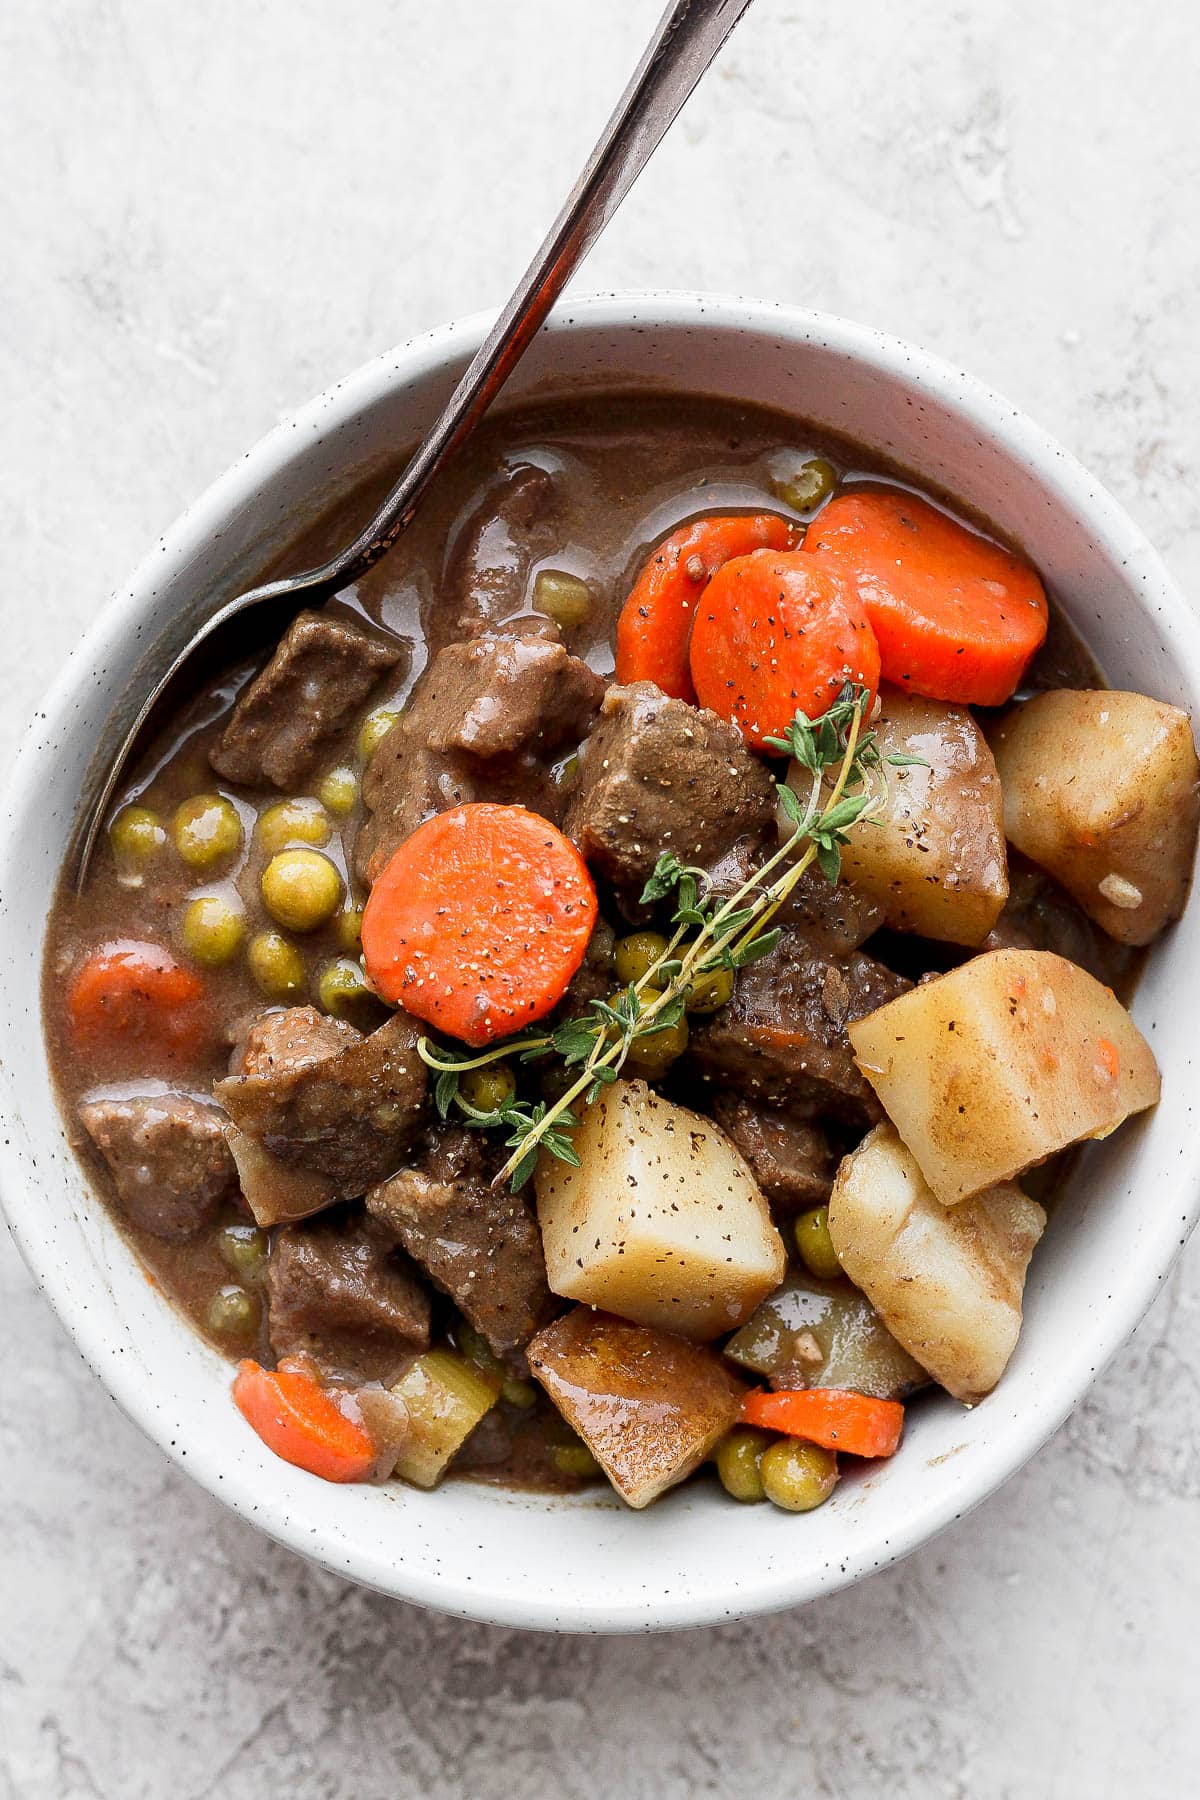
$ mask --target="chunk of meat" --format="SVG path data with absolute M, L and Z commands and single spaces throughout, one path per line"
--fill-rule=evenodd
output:
M 797 1119 L 789 1113 L 758 1107 L 733 1093 L 717 1093 L 712 1102 L 712 1114 L 746 1160 L 757 1183 L 770 1202 L 774 1213 L 786 1216 L 818 1206 L 828 1199 L 839 1159 L 825 1132 L 812 1123 Z
M 566 743 L 584 736 L 601 702 L 604 682 L 560 644 L 541 635 L 500 633 L 448 646 L 430 665 L 400 721 L 379 745 L 363 781 L 363 798 L 367 816 L 356 840 L 355 860 L 360 879 L 373 882 L 392 853 L 429 817 L 462 804 L 483 801 L 518 804 L 556 821 L 562 800 L 550 770 L 550 757 Z
M 776 801 L 775 787 L 765 766 L 747 750 L 738 732 L 714 714 L 664 696 L 651 682 L 608 689 L 597 725 L 581 750 L 579 774 L 563 826 L 594 870 L 612 884 L 623 904 L 635 906 L 661 852 L 672 851 L 684 862 L 710 868 L 730 852 L 739 839 L 761 839 L 773 825 Z
M 770 954 L 739 972 L 730 1003 L 694 1027 L 688 1054 L 689 1064 L 707 1083 L 734 1091 L 762 1107 L 787 1110 L 810 1117 L 826 1112 L 858 1128 L 881 1117 L 878 1101 L 855 1063 L 845 1027 L 907 990 L 911 984 L 858 950 L 838 959 L 818 951 L 799 933 L 787 932 Z
M 268 663 L 238 700 L 224 732 L 209 756 L 213 769 L 227 780 L 253 785 L 265 778 L 284 791 L 292 790 L 309 773 L 323 745 L 342 728 L 382 675 L 396 667 L 406 649 L 401 643 L 386 643 L 370 635 L 347 618 L 305 610 L 294 620 Z
M 120 1100 L 97 1100 L 80 1106 L 80 1119 L 111 1173 L 121 1207 L 133 1225 L 157 1237 L 174 1241 L 185 1240 L 212 1220 L 223 1200 L 237 1189 L 237 1172 L 223 1132 L 220 1112 L 184 1094 L 168 1093 Z
M 399 1377 L 410 1358 L 429 1345 L 431 1302 L 419 1279 L 394 1252 L 386 1237 L 361 1220 L 283 1226 L 274 1236 L 266 1274 L 269 1336 L 276 1357 L 307 1353 L 325 1370 L 355 1379 L 389 1382 Z
M 470 636 L 518 611 L 523 604 L 533 563 L 551 551 L 554 541 L 552 518 L 555 489 L 553 478 L 539 466 L 525 463 L 504 470 L 490 485 L 481 503 L 466 521 L 450 550 L 442 590 L 426 624 L 431 649 Z
M 231 1063 L 231 1074 L 260 1076 L 293 1072 L 323 1060 L 361 1041 L 363 1035 L 350 1023 L 319 1012 L 311 1005 L 298 1005 L 271 1011 L 256 1018 L 235 1047 Z
M 380 1221 L 499 1354 L 520 1348 L 554 1313 L 554 1303 L 548 1289 L 541 1240 L 531 1204 L 522 1196 L 491 1187 L 465 1131 L 452 1130 L 435 1134 L 434 1152 L 424 1167 L 404 1170 L 367 1194 L 367 1211 Z
M 541 637 L 500 635 L 480 638 L 449 646 L 438 655 L 424 680 L 409 718 L 410 730 L 421 733 L 429 750 L 444 752 L 458 750 L 486 759 L 530 748 L 544 753 L 585 735 L 603 699 L 605 684 L 601 677 L 559 643 Z
M 213 1093 L 240 1131 L 282 1162 L 331 1178 L 339 1198 L 356 1198 L 395 1170 L 422 1123 L 428 1075 L 416 1049 L 420 1028 L 406 1013 L 397 1011 L 371 1035 L 347 1042 L 335 1053 L 280 1069 L 278 1061 L 258 1073 L 231 1076 L 217 1083 Z
M 843 881 L 833 885 L 813 866 L 802 874 L 771 922 L 802 933 L 815 949 L 835 956 L 857 948 L 884 925 L 884 910 L 875 900 Z M 770 853 L 769 847 L 744 838 L 725 856 L 709 869 L 711 892 L 724 897 L 733 895 Z

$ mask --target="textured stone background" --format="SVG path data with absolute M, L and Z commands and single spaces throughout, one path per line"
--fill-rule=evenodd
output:
M 1193 1248 L 1121 1362 L 1037 1462 L 957 1529 L 898 1568 L 804 1613 L 661 1641 L 558 1641 L 423 1616 L 315 1572 L 218 1509 L 114 1413 L 0 1238 L 0 1795 L 5 1800 L 259 1800 L 714 1794 L 1154 1800 L 1196 1791 L 1197 1499 L 1200 1495 L 1200 1257 Z M 658 0 L 202 0 L 7 0 L 0 10 L 1 142 L 0 533 L 5 559 L 0 725 L 6 749 L 83 623 L 184 503 L 281 415 L 379 349 L 439 320 L 501 299 L 580 162 L 658 10 Z M 1152 28 L 1123 0 L 814 6 L 761 0 L 586 271 L 586 287 L 653 285 L 741 290 L 806 302 L 917 338 L 1008 392 L 1091 463 L 1157 540 L 1182 581 L 1200 592 L 1200 234 L 1196 231 L 1198 30 L 1194 8 L 1157 8 Z

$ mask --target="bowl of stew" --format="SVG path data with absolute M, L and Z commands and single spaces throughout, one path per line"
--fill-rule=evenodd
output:
M 147 679 L 213 605 L 260 577 L 316 562 L 362 523 L 483 335 L 479 319 L 447 326 L 366 367 L 274 432 L 188 511 L 96 621 L 32 724 L 7 793 L 0 857 L 4 957 L 2 1193 L 10 1227 L 35 1277 L 119 1407 L 215 1496 L 302 1555 L 393 1595 L 478 1619 L 557 1630 L 649 1630 L 712 1622 L 798 1604 L 896 1560 L 987 1496 L 1050 1436 L 1148 1307 L 1196 1218 L 1187 968 L 1200 947 L 1190 884 L 1196 837 L 1200 643 L 1192 614 L 1134 524 L 1070 457 L 1002 399 L 915 348 L 840 320 L 744 300 L 654 294 L 581 300 L 542 333 L 491 416 L 389 556 L 353 588 L 198 677 L 120 792 L 83 890 L 62 875 L 85 795 Z

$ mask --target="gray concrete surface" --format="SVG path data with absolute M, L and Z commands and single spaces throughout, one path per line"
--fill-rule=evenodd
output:
M 565 1641 L 455 1623 L 382 1601 L 314 1571 L 221 1512 L 116 1415 L 0 1238 L 0 1795 L 6 1800 L 373 1800 L 373 1796 L 848 1796 L 1160 1800 L 1195 1792 L 1200 1463 L 1200 1254 L 1193 1248 L 1128 1351 L 1044 1454 L 977 1514 L 903 1565 L 831 1601 L 779 1619 L 656 1641 Z M 185 501 L 287 410 L 380 348 L 436 321 L 501 299 L 576 168 L 656 13 L 659 0 L 360 0 L 346 7 L 306 0 L 7 0 L 0 12 L 3 281 L 0 285 L 0 537 L 4 558 L 0 725 L 6 750 L 84 622 Z M 760 1 L 589 268 L 584 285 L 719 287 L 804 301 L 915 337 L 1010 393 L 1087 460 L 1156 538 L 1181 581 L 1200 592 L 1198 15 L 1188 6 L 1143 13 L 1115 0 L 828 7 Z

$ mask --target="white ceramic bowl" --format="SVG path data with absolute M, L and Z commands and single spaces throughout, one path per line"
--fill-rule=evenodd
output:
M 372 463 L 416 436 L 480 340 L 485 320 L 450 325 L 370 364 L 275 431 L 191 507 L 103 613 L 58 680 L 23 746 L 0 819 L 1 1099 L 0 1188 L 13 1232 L 32 1271 L 88 1361 L 128 1416 L 213 1494 L 286 1545 L 351 1578 L 412 1601 L 483 1620 L 561 1630 L 652 1631 L 784 1608 L 845 1584 L 908 1553 L 989 1494 L 1050 1436 L 1149 1306 L 1198 1213 L 1191 1073 L 1196 1020 L 1187 972 L 1200 958 L 1200 907 L 1196 903 L 1151 959 L 1133 1010 L 1161 1060 L 1165 1089 L 1157 1113 L 1089 1152 L 1032 1265 L 1020 1346 L 998 1391 L 971 1413 L 947 1399 L 915 1408 L 901 1454 L 865 1478 L 846 1481 L 823 1510 L 799 1520 L 767 1507 L 737 1510 L 712 1486 L 687 1487 L 641 1515 L 595 1497 L 548 1500 L 455 1483 L 437 1493 L 325 1485 L 272 1457 L 245 1426 L 229 1400 L 229 1371 L 147 1283 L 69 1153 L 50 1086 L 38 1012 L 43 927 L 86 771 L 114 716 L 138 694 L 138 661 L 149 642 L 182 636 L 196 616 L 253 575 L 302 509 L 329 500 Z M 1008 404 L 967 377 L 901 342 L 830 317 L 740 300 L 664 294 L 575 301 L 538 339 L 511 384 L 514 397 L 548 387 L 662 386 L 767 402 L 857 438 L 976 507 L 1020 540 L 1114 682 L 1196 710 L 1200 703 L 1200 634 L 1192 615 L 1139 530 L 1076 462 Z

